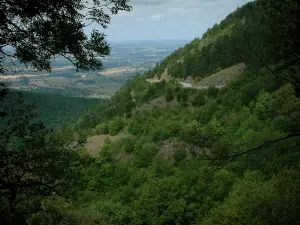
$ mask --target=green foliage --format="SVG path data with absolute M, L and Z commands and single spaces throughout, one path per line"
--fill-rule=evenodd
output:
M 166 92 L 166 98 L 167 102 L 169 102 L 173 100 L 174 98 L 173 92 L 172 89 L 168 88 Z
M 158 129 L 153 131 L 152 136 L 152 140 L 155 142 L 162 141 L 167 139 L 171 136 L 169 131 L 166 129 L 165 129 L 161 128 L 163 129 Z
M 44 1 L 36 0 L 23 3 L 16 1 L 6 1 L 0 3 L 0 8 L 6 10 L 2 10 L 1 33 L 2 37 L 0 51 L 1 51 L 0 64 L 0 74 L 5 71 L 5 62 L 12 60 L 31 65 L 34 69 L 51 71 L 51 62 L 55 57 L 60 56 L 64 57 L 74 64 L 78 69 L 102 69 L 102 62 L 96 57 L 101 56 L 107 56 L 110 52 L 110 48 L 105 39 L 105 35 L 94 29 L 89 37 L 84 33 L 83 29 L 87 23 L 94 23 L 99 25 L 103 28 L 107 28 L 112 16 L 120 11 L 130 11 L 131 7 L 127 5 L 127 1 L 119 0 L 115 0 L 110 2 L 105 5 L 106 1 L 94 1 L 90 3 L 80 0 L 56 0 L 46 3 Z M 5 51 L 3 47 L 9 45 L 16 51 L 12 54 L 1 54 Z M 20 18 L 22 18 L 22 23 L 15 23 Z M 108 11 L 103 10 L 104 6 L 109 7 Z
M 98 211 L 90 209 L 87 211 L 82 208 L 76 208 L 71 204 L 66 202 L 62 199 L 56 198 L 58 199 L 47 199 L 41 202 L 42 210 L 41 212 L 36 213 L 30 218 L 29 223 L 33 225 L 45 225 L 50 224 L 57 225 L 61 224 L 72 225 L 76 225 L 85 224 L 90 225 L 105 224 L 104 220 Z
M 202 92 L 198 92 L 193 98 L 192 102 L 193 106 L 201 107 L 201 106 L 205 105 L 206 101 L 205 94 Z
M 218 95 L 219 89 L 213 86 L 210 86 L 208 90 L 208 96 L 210 96 L 214 98 L 216 98 Z
M 128 153 L 132 153 L 134 151 L 136 139 L 133 137 L 126 137 L 120 140 L 120 144 L 122 151 Z
M 201 39 L 197 38 L 183 48 L 180 48 L 155 67 L 152 71 L 148 72 L 148 76 L 153 77 L 156 75 L 160 75 L 167 70 L 170 75 L 175 78 L 186 78 L 190 76 L 194 78 L 203 78 L 221 70 L 237 64 L 243 62 L 255 70 L 263 68 L 270 74 L 275 75 L 280 82 L 287 80 L 295 86 L 298 92 L 300 85 L 299 78 L 300 54 L 298 50 L 300 45 L 297 27 L 299 27 L 300 23 L 299 5 L 296 0 L 259 0 L 257 1 L 248 3 L 229 15 L 217 25 L 215 25 L 205 33 Z M 249 87 L 245 88 L 243 102 L 249 103 L 248 101 L 256 95 L 262 88 L 256 83 L 251 83 Z
M 291 14 L 291 7 L 296 1 L 259 0 L 247 4 L 231 14 L 219 24 L 208 30 L 201 39 L 196 39 L 182 48 L 177 50 L 144 76 L 140 76 L 127 83 L 107 105 L 106 109 L 88 114 L 87 118 L 96 118 L 97 124 L 112 123 L 119 117 L 128 126 L 129 136 L 117 142 L 108 141 L 104 145 L 99 155 L 89 168 L 85 178 L 88 188 L 96 197 L 90 198 L 91 194 L 83 194 L 82 199 L 88 199 L 85 206 L 92 210 L 97 209 L 108 224 L 147 224 L 151 225 L 180 224 L 243 224 L 247 225 L 258 224 L 299 224 L 299 181 L 300 155 L 299 151 L 300 101 L 298 97 L 297 77 L 298 73 L 290 67 L 291 57 L 286 55 L 280 44 L 280 40 L 274 41 L 279 35 L 274 33 L 272 26 L 277 27 L 274 21 L 269 24 L 270 15 L 283 19 L 284 12 L 278 13 L 286 6 Z M 173 82 L 164 82 L 152 84 L 145 81 L 145 77 L 159 77 L 166 71 L 175 78 L 196 77 L 204 77 L 235 64 L 239 62 L 245 62 L 247 67 L 243 74 L 223 88 L 210 87 L 206 90 L 195 90 L 181 88 Z M 164 96 L 170 101 L 176 96 L 177 101 L 183 104 L 176 106 L 147 108 L 153 99 Z M 287 66 L 289 72 L 275 69 L 282 65 Z M 277 46 L 280 51 L 270 55 L 275 49 L 271 46 Z M 295 11 L 291 18 L 297 13 L 298 5 L 294 5 Z M 292 64 L 298 69 L 296 59 Z M 289 23 L 285 18 L 284 23 L 289 27 Z M 130 117 L 126 117 L 126 112 L 130 112 Z M 282 141 L 273 141 L 280 137 Z M 285 30 L 284 26 L 277 29 Z M 296 136 L 291 139 L 288 135 Z M 266 17 L 261 15 L 266 12 Z M 286 39 L 282 37 L 285 44 Z M 286 63 L 284 57 L 288 58 Z
M 177 101 L 181 103 L 186 103 L 188 99 L 188 95 L 186 90 L 182 89 L 181 89 L 177 95 Z
M 43 123 L 38 121 L 35 105 L 25 104 L 20 96 L 10 108 L 6 107 L 6 113 L 1 115 L 0 136 L 0 147 L 1 153 L 0 160 L 2 169 L 0 173 L 0 186 L 1 192 L 0 196 L 1 208 L 0 212 L 1 220 L 11 223 L 23 224 L 28 219 L 32 213 L 39 213 L 41 210 L 40 202 L 47 197 L 64 196 L 70 199 L 73 194 L 81 187 L 80 178 L 89 161 L 88 158 L 83 157 L 79 154 L 78 147 L 74 142 L 73 138 L 66 132 L 61 132 L 56 134 L 46 129 Z
M 298 180 L 299 173 L 292 169 L 288 170 L 284 170 L 270 180 L 265 181 L 258 173 L 246 173 L 244 178 L 239 181 L 233 186 L 233 190 L 229 196 L 221 206 L 217 207 L 213 210 L 211 215 L 200 224 L 281 224 L 299 224 L 299 219 L 296 215 L 294 210 L 298 208 L 297 204 L 293 198 L 299 196 L 299 191 L 293 188 L 298 185 Z M 289 195 L 294 197 L 289 199 Z M 286 184 L 289 188 L 285 189 Z M 282 194 L 283 189 L 285 194 Z
M 184 160 L 187 154 L 185 150 L 180 148 L 181 149 L 177 149 L 173 154 L 174 163 L 177 167 L 181 161 Z
M 88 109 L 96 106 L 102 102 L 96 99 L 88 99 L 84 98 L 68 97 L 60 95 L 47 93 L 47 94 L 42 93 L 26 92 L 21 92 L 24 100 L 28 103 L 32 104 L 36 104 L 36 110 L 42 122 L 50 128 L 57 130 L 61 129 L 65 126 L 73 124 L 76 120 L 80 116 L 85 113 Z M 9 100 L 5 102 L 5 107 L 11 107 L 18 97 L 18 93 L 14 91 L 10 91 L 5 97 Z
M 87 204 L 93 210 L 95 205 L 107 223 L 137 224 L 274 224 L 278 220 L 282 224 L 289 224 L 297 220 L 298 205 L 296 203 L 300 198 L 296 188 L 297 185 L 300 155 L 298 150 L 299 138 L 283 141 L 276 144 L 268 144 L 257 152 L 238 158 L 222 169 L 214 170 L 208 159 L 218 158 L 213 163 L 217 164 L 229 155 L 232 155 L 257 146 L 265 141 L 283 137 L 288 133 L 294 132 L 297 125 L 299 126 L 298 114 L 300 110 L 298 106 L 299 100 L 292 85 L 286 84 L 279 88 L 263 81 L 264 70 L 256 72 L 248 70 L 227 89 L 216 92 L 173 89 L 177 92 L 187 93 L 186 106 L 135 111 L 130 118 L 124 119 L 128 125 L 128 130 L 133 136 L 126 137 L 115 143 L 110 141 L 105 143 L 95 164 L 90 168 L 87 179 L 91 190 L 100 192 L 100 197 Z M 259 84 L 263 89 L 258 91 L 243 104 L 245 89 L 252 83 Z M 286 198 L 282 196 L 284 182 L 288 190 Z M 289 195 L 296 198 L 288 202 Z M 201 102 L 195 104 L 197 97 Z M 275 202 L 281 202 L 282 206 Z
M 108 125 L 107 123 L 103 123 L 98 125 L 95 127 L 95 130 L 96 134 L 100 134 L 105 135 L 109 133 Z
M 109 134 L 113 135 L 113 136 L 118 134 L 120 130 L 121 131 L 122 130 L 124 126 L 124 123 L 122 119 L 123 118 L 117 117 L 115 118 L 108 123 L 108 128 Z
M 106 201 L 98 205 L 95 206 L 95 209 L 101 213 L 104 217 L 106 224 L 112 225 L 117 224 L 123 225 L 128 224 L 137 224 L 136 217 L 135 213 L 133 212 L 131 208 L 125 206 L 119 203 L 115 203 L 110 201 Z
M 300 102 L 298 95 L 297 78 L 298 73 L 291 74 L 290 62 L 297 68 L 297 62 L 285 53 L 292 46 L 281 47 L 277 36 L 268 24 L 271 15 L 283 19 L 279 10 L 287 7 L 288 13 L 298 13 L 296 1 L 259 0 L 247 4 L 228 16 L 224 21 L 207 31 L 201 40 L 197 38 L 189 44 L 173 53 L 144 76 L 139 76 L 128 82 L 114 97 L 97 108 L 89 110 L 74 127 L 83 138 L 93 129 L 101 133 L 107 128 L 111 135 L 115 135 L 125 128 L 119 141 L 106 140 L 98 156 L 88 160 L 88 166 L 82 166 L 84 159 L 78 159 L 77 154 L 68 152 L 60 157 L 62 138 L 72 143 L 72 132 L 66 129 L 45 143 L 51 156 L 41 157 L 42 168 L 47 167 L 49 158 L 56 163 L 50 168 L 60 174 L 58 184 L 67 184 L 72 187 L 73 198 L 71 204 L 54 199 L 44 205 L 47 210 L 32 211 L 28 218 L 36 224 L 58 223 L 64 218 L 66 224 L 121 224 L 135 225 L 198 224 L 242 224 L 246 225 L 259 224 L 269 225 L 278 224 L 299 224 L 300 178 L 300 154 L 299 150 Z M 146 77 L 160 76 L 167 71 L 178 78 L 190 76 L 203 77 L 241 61 L 248 65 L 244 73 L 222 90 L 211 86 L 208 90 L 196 90 L 180 88 L 175 82 L 164 82 L 153 84 L 146 81 Z M 41 209 L 39 203 L 46 200 L 37 192 L 28 191 L 24 196 L 26 204 L 18 206 L 20 210 L 30 206 L 35 209 Z M 148 108 L 156 97 L 169 96 L 171 92 L 181 104 L 168 107 L 163 106 Z M 30 150 L 41 143 L 36 140 L 39 136 L 29 138 L 35 143 L 29 145 L 26 141 L 27 135 L 13 140 L 8 149 L 23 143 L 28 145 Z M 5 218 L 6 213 L 9 209 L 7 197 L 6 202 L 1 200 L 1 217 Z M 37 152 L 16 151 L 22 157 L 36 156 Z M 274 22 L 270 23 L 282 31 L 287 27 L 294 29 L 288 21 L 284 20 L 284 27 L 278 27 Z M 283 64 L 289 71 L 273 69 Z M 246 58 L 241 53 L 245 49 L 251 50 Z M 271 55 L 275 46 L 282 50 Z M 293 45 L 297 46 L 297 39 L 293 39 Z M 73 191 L 73 182 L 78 185 Z M 276 41 L 270 37 L 275 34 Z M 292 14 L 294 21 L 299 20 Z M 264 11 L 267 17 L 261 16 Z M 288 63 L 283 62 L 286 56 Z
M 142 147 L 137 147 L 134 152 L 134 164 L 139 167 L 147 167 L 150 165 L 153 158 L 156 154 L 157 152 L 157 148 L 155 144 L 150 143 L 146 143 L 141 146 Z

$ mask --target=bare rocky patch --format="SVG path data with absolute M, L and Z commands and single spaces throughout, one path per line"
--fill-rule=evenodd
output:
M 210 87 L 208 86 L 214 86 L 218 88 L 220 88 L 225 87 L 228 83 L 234 79 L 239 75 L 242 74 L 245 68 L 246 67 L 244 63 L 239 63 L 241 64 L 238 64 L 220 71 L 208 77 L 203 79 L 199 82 L 195 84 L 192 85 L 192 88 L 199 89 L 205 89 Z
M 174 152 L 178 149 L 182 149 L 188 152 L 190 148 L 188 144 L 183 142 L 171 140 L 167 140 L 162 142 L 158 145 L 159 153 L 158 151 L 157 155 L 162 157 L 168 160 L 172 160 Z
M 167 101 L 165 96 L 162 96 L 155 99 L 154 99 L 147 104 L 147 103 L 143 105 L 139 108 L 138 109 L 139 111 L 146 110 L 152 110 L 156 108 L 162 108 L 175 107 L 180 106 L 180 103 L 174 98 L 172 101 L 168 102 Z

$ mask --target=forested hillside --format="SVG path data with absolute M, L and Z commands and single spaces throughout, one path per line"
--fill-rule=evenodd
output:
M 127 83 L 108 101 L 82 115 L 74 125 L 56 134 L 41 136 L 47 152 L 43 155 L 44 163 L 52 169 L 41 182 L 47 181 L 55 175 L 59 177 L 58 182 L 59 190 L 52 188 L 46 197 L 41 197 L 35 188 L 31 191 L 27 189 L 28 185 L 21 186 L 14 210 L 23 215 L 29 224 L 152 225 L 241 225 L 281 225 L 300 224 L 300 157 L 299 146 L 300 142 L 299 55 L 299 47 L 300 3 L 295 0 L 257 0 L 238 9 L 218 25 L 209 30 L 201 39 L 197 39 L 177 51 L 148 73 L 139 75 Z M 178 78 L 192 77 L 199 80 L 221 70 L 239 63 L 245 63 L 245 69 L 233 80 L 223 87 L 210 86 L 206 89 L 183 88 Z M 80 144 L 90 137 L 105 137 L 109 135 L 117 138 L 107 140 L 92 157 L 85 147 L 87 143 L 77 146 L 77 150 L 67 154 L 59 146 L 70 147 L 76 139 Z M 6 213 L 9 209 L 10 198 L 2 198 L 3 205 L 0 216 L 8 221 Z M 173 79 L 149 83 L 146 78 L 157 77 L 167 72 Z M 58 152 L 63 152 L 57 162 L 58 166 L 48 163 L 47 158 Z M 18 172 L 14 180 L 18 188 Z M 7 166 L 7 171 L 16 171 Z M 33 138 L 34 143 L 41 143 Z M 70 141 L 65 143 L 61 139 Z
M 216 72 L 242 62 L 246 63 L 248 67 L 255 69 L 266 68 L 270 72 L 278 76 L 284 70 L 289 75 L 284 78 L 299 88 L 299 78 L 292 73 L 297 73 L 297 69 L 291 67 L 299 62 L 299 50 L 298 46 L 299 34 L 297 26 L 292 25 L 299 22 L 298 2 L 294 1 L 286 1 L 280 2 L 275 0 L 269 1 L 260 0 L 248 3 L 229 15 L 219 24 L 215 25 L 204 34 L 202 38 L 197 38 L 183 48 L 177 50 L 146 75 L 149 77 L 159 77 L 165 72 L 173 78 L 184 78 L 191 77 L 198 81 Z M 279 8 L 283 10 L 279 13 Z
M 1 106 L 9 107 L 13 107 L 14 105 L 18 105 L 18 100 L 21 100 L 27 103 L 31 104 L 35 104 L 36 108 L 39 118 L 48 128 L 52 128 L 56 130 L 60 129 L 73 123 L 77 120 L 79 116 L 87 112 L 89 108 L 95 107 L 101 103 L 101 101 L 97 99 L 89 99 L 85 98 L 69 97 L 57 94 L 50 94 L 31 92 L 24 92 L 10 91 L 5 97 L 5 102 L 0 102 Z
M 95 210 L 107 224 L 261 224 L 300 224 L 298 213 L 300 197 L 299 184 L 300 172 L 299 131 L 300 101 L 298 97 L 299 77 L 299 67 L 298 52 L 285 42 L 298 46 L 299 41 L 292 39 L 295 23 L 299 23 L 299 3 L 295 1 L 270 1 L 262 0 L 247 4 L 230 15 L 223 21 L 204 34 L 202 39 L 197 39 L 171 55 L 154 69 L 126 84 L 103 109 L 92 110 L 78 121 L 74 128 L 84 136 L 103 135 L 109 134 L 119 136 L 118 141 L 107 140 L 88 169 L 82 181 L 86 184 L 82 195 L 76 200 L 78 204 L 89 210 Z M 200 80 L 216 72 L 241 62 L 246 64 L 246 70 L 227 86 L 220 88 L 212 87 L 201 90 L 182 88 L 176 79 L 154 83 L 147 82 L 146 78 L 159 76 L 166 72 L 174 78 L 193 77 Z

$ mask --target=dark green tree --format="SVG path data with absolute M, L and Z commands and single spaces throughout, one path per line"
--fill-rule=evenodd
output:
M 174 98 L 173 92 L 171 88 L 167 88 L 166 93 L 166 98 L 167 102 L 169 102 L 173 100 Z
M 19 98 L 11 108 L 5 108 L 6 116 L 2 116 L 0 128 L 0 162 L 1 166 L 0 177 L 0 183 L 1 221 L 14 224 L 25 224 L 31 213 L 40 210 L 40 201 L 47 196 L 53 196 L 58 195 L 67 197 L 71 195 L 78 183 L 78 177 L 80 177 L 81 158 L 75 149 L 75 146 L 70 139 L 55 134 L 46 129 L 43 123 L 39 122 L 35 110 L 35 106 L 26 104 Z
M 94 0 L 90 1 L 76 0 L 26 0 L 22 1 L 16 0 L 2 0 L 0 3 L 0 73 L 5 72 L 5 63 L 9 60 L 16 60 L 29 65 L 36 69 L 43 70 L 51 70 L 51 62 L 55 57 L 60 56 L 66 58 L 70 61 L 79 69 L 102 69 L 102 63 L 97 57 L 102 57 L 109 54 L 110 50 L 108 43 L 105 40 L 105 35 L 97 30 L 93 30 L 89 38 L 84 32 L 84 28 L 88 26 L 92 23 L 101 25 L 105 30 L 110 22 L 111 15 L 117 14 L 120 10 L 130 11 L 131 7 L 128 4 L 129 0 Z M 9 47 L 14 50 L 6 51 L 4 47 Z

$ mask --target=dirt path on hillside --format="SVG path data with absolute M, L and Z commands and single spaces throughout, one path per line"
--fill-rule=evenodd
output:
M 210 86 L 214 86 L 219 89 L 227 86 L 227 84 L 241 74 L 242 74 L 245 69 L 246 65 L 243 63 L 239 63 L 239 64 L 229 67 L 218 72 L 210 76 L 205 78 L 199 82 L 198 83 L 190 82 L 188 81 L 190 80 L 180 81 L 179 84 L 184 88 L 188 88 L 200 90 L 204 89 L 208 89 Z M 154 79 L 148 79 L 145 81 L 152 83 L 157 83 L 162 82 L 163 79 L 158 79 L 152 78 Z
M 183 82 L 179 82 L 182 86 L 184 88 L 192 88 L 192 84 L 191 83 Z
M 85 145 L 86 148 L 89 153 L 93 156 L 94 156 L 98 155 L 105 141 L 106 140 L 108 139 L 113 141 L 116 140 L 120 140 L 120 136 L 101 135 L 100 135 L 96 135 L 98 136 L 95 136 L 88 138 L 87 143 Z

